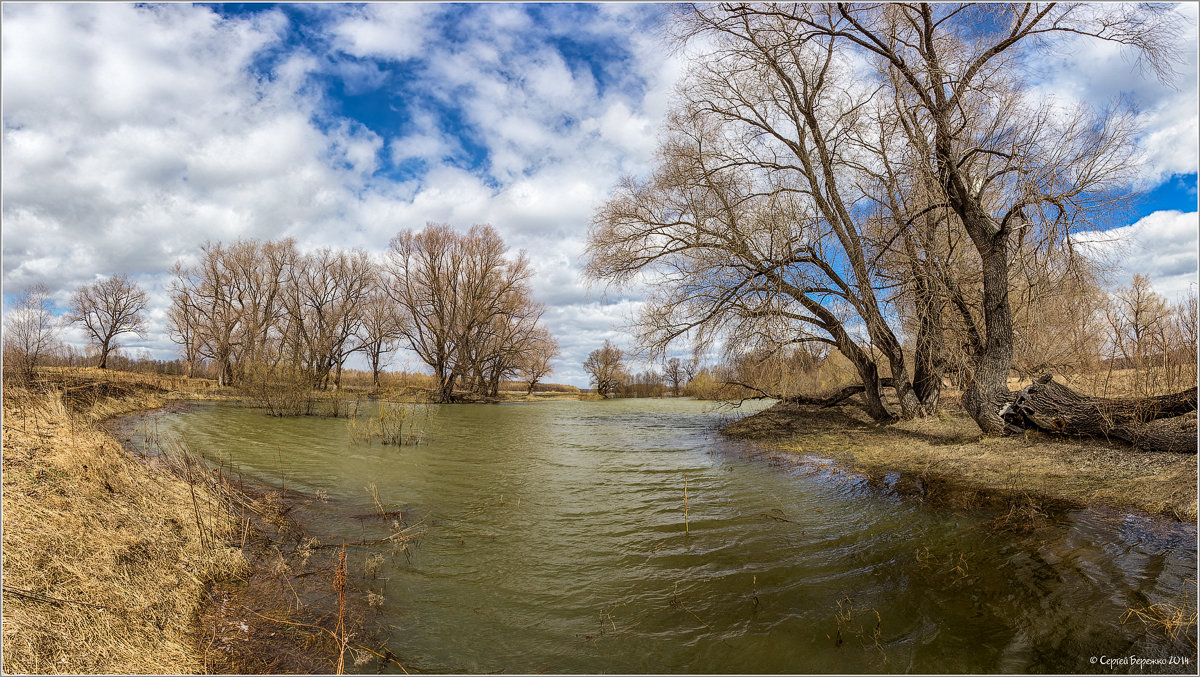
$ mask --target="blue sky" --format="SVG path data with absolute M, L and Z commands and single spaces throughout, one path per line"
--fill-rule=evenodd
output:
M 639 305 L 637 290 L 611 295 L 579 278 L 580 260 L 590 216 L 622 175 L 647 173 L 673 87 L 687 66 L 659 37 L 671 6 L 658 4 L 571 4 L 167 5 L 6 3 L 3 7 L 3 282 L 6 298 L 35 281 L 45 281 L 61 305 L 78 284 L 116 273 L 128 273 L 150 290 L 153 305 L 147 339 L 128 338 L 126 346 L 170 359 L 176 352 L 164 333 L 165 285 L 175 261 L 193 256 L 203 241 L 294 236 L 302 247 L 343 246 L 382 252 L 395 232 L 434 221 L 466 228 L 476 223 L 493 223 L 511 247 L 528 251 L 536 272 L 535 295 L 549 306 L 544 320 L 564 348 L 551 380 L 587 385 L 579 364 L 606 339 L 626 342 L 622 325 Z M 1111 46 L 1086 44 L 1046 62 L 1034 89 L 1098 105 L 1120 95 L 1138 102 L 1146 166 L 1136 182 L 1144 196 L 1126 220 L 1122 275 L 1145 272 L 1172 299 L 1196 278 L 1196 9 L 1188 6 L 1187 55 L 1176 90 L 1141 75 Z M 82 346 L 83 336 L 68 330 L 63 337 Z M 400 357 L 396 366 L 420 367 L 411 357 Z

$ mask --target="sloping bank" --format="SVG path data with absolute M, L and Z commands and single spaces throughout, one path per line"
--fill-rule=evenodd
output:
M 193 457 L 169 441 L 150 453 L 124 447 L 107 429 L 117 419 L 131 423 L 175 401 L 239 399 L 206 380 L 75 369 L 47 371 L 36 391 L 6 387 L 3 404 L 3 669 L 4 673 L 183 674 L 220 673 L 330 673 L 344 664 L 403 666 L 367 631 L 373 617 L 366 594 L 347 582 L 344 553 L 307 537 L 291 510 L 315 499 L 252 483 Z
M 202 486 L 194 486 L 171 473 L 137 461 L 98 425 L 107 418 L 165 404 L 168 389 L 148 383 L 124 383 L 106 380 L 55 387 L 46 392 L 6 388 L 3 407 L 3 669 L 7 673 L 196 673 L 204 670 L 196 648 L 196 617 L 205 587 L 212 581 L 243 575 L 247 565 L 238 548 L 227 545 L 240 526 L 221 501 Z
M 846 469 L 886 483 L 892 490 L 917 495 L 928 501 L 963 507 L 987 504 L 1019 508 L 1026 519 L 1035 519 L 1040 505 L 1057 504 L 1133 509 L 1195 523 L 1197 519 L 1197 456 L 1137 451 L 1121 443 L 1098 440 L 1075 441 L 1033 433 L 1015 437 L 985 438 L 964 412 L 948 409 L 933 417 L 885 426 L 874 423 L 854 407 L 819 408 L 783 402 L 727 426 L 722 432 L 730 437 L 759 441 L 784 460 L 800 464 L 817 459 L 832 459 Z

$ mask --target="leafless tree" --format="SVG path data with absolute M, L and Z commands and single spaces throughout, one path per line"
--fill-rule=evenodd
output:
M 684 363 L 677 357 L 672 357 L 665 363 L 663 374 L 667 384 L 671 387 L 673 397 L 679 397 L 681 393 L 681 389 L 686 383 L 685 370 Z
M 380 384 L 379 376 L 383 368 L 387 366 L 391 354 L 395 352 L 404 336 L 403 322 L 382 286 L 376 286 L 369 294 L 362 308 L 362 319 L 357 336 L 372 373 L 372 384 L 377 388 Z
M 4 314 L 3 356 L 6 378 L 27 383 L 33 380 L 36 367 L 48 356 L 54 346 L 59 325 L 53 314 L 48 290 L 45 284 L 39 282 L 24 290 L 14 301 L 13 307 Z
M 519 362 L 519 373 L 522 380 L 527 386 L 527 395 L 532 393 L 537 383 L 552 372 L 551 361 L 560 355 L 560 349 L 557 342 L 547 329 L 539 326 L 529 338 L 528 345 Z
M 647 271 L 667 276 L 667 287 L 653 296 L 640 324 L 660 329 L 640 337 L 651 347 L 711 325 L 724 325 L 742 343 L 753 336 L 761 347 L 819 339 L 836 346 L 860 371 L 870 414 L 880 420 L 892 416 L 878 394 L 877 354 L 882 357 L 895 385 L 903 416 L 920 415 L 937 398 L 941 314 L 948 306 L 965 324 L 970 367 L 964 403 L 985 433 L 1001 433 L 1000 405 L 1012 398 L 1005 384 L 1014 354 L 1009 287 L 1013 249 L 1060 243 L 1066 232 L 1111 207 L 1132 163 L 1129 110 L 1060 112 L 1023 94 L 1020 53 L 1059 35 L 1086 35 L 1131 45 L 1161 74 L 1170 72 L 1170 50 L 1178 27 L 1164 10 L 1072 5 L 721 5 L 691 6 L 675 24 L 684 40 L 702 36 L 708 46 L 688 75 L 655 174 L 648 182 L 626 181 L 597 216 L 590 239 L 590 274 L 619 284 Z M 878 293 L 890 279 L 879 255 L 904 246 L 912 263 L 939 251 L 911 233 L 915 224 L 964 232 L 979 276 L 963 280 L 934 265 L 906 277 L 919 323 L 915 378 Z M 979 280 L 977 315 L 960 292 L 970 279 Z M 886 237 L 885 224 L 904 241 Z
M 624 352 L 606 339 L 604 346 L 589 353 L 583 365 L 584 369 L 589 375 L 592 383 L 595 387 L 598 394 L 606 398 L 612 394 L 623 384 L 630 380 L 623 362 Z
M 531 299 L 528 283 L 532 271 L 523 252 L 511 259 L 501 238 L 491 226 L 475 226 L 462 235 L 448 225 L 428 224 L 422 232 L 402 231 L 391 241 L 387 271 L 391 278 L 388 293 L 404 322 L 404 341 L 433 371 L 437 386 L 436 401 L 451 401 L 456 383 L 461 381 L 466 390 L 481 395 L 496 395 L 501 380 L 516 375 L 544 308 Z
M 1026 238 L 1061 239 L 1065 232 L 1104 210 L 1132 164 L 1132 117 L 1127 110 L 1077 111 L 1064 117 L 1048 105 L 1019 96 L 1023 83 L 1022 58 L 1035 48 L 1043 53 L 1056 38 L 1082 36 L 1121 43 L 1135 51 L 1142 63 L 1165 80 L 1172 75 L 1180 26 L 1167 7 L 1048 3 L 1003 5 L 947 4 L 781 6 L 764 10 L 741 5 L 732 13 L 765 14 L 794 25 L 801 36 L 818 36 L 848 43 L 876 59 L 879 80 L 903 106 L 901 117 L 934 188 L 970 238 L 979 260 L 983 317 L 976 345 L 972 346 L 972 373 L 962 401 L 985 433 L 1000 434 L 1005 428 L 998 411 L 1013 397 L 1006 384 L 1013 355 L 1013 320 L 1008 287 L 1013 246 Z
M 198 314 L 192 306 L 192 302 L 187 287 L 178 289 L 172 296 L 172 304 L 167 311 L 167 324 L 169 336 L 181 349 L 185 365 L 185 375 L 191 377 L 195 375 L 200 356 L 200 349 L 201 343 L 198 322 Z M 176 273 L 176 279 L 180 278 L 177 266 Z
M 1165 297 L 1154 291 L 1148 276 L 1135 273 L 1130 285 L 1119 289 L 1113 298 L 1113 306 L 1106 316 L 1113 332 L 1113 346 L 1128 365 L 1143 364 L 1156 353 L 1160 352 L 1165 342 L 1165 337 L 1171 322 L 1171 309 Z
M 109 278 L 81 286 L 72 296 L 69 307 L 68 322 L 82 324 L 87 331 L 91 340 L 99 348 L 98 368 L 106 369 L 110 352 L 117 347 L 116 337 L 124 333 L 144 334 L 145 328 L 144 312 L 148 301 L 146 292 L 124 275 L 115 275 Z
M 285 314 L 282 335 L 288 359 L 309 371 L 313 388 L 339 387 L 342 366 L 348 355 L 364 346 L 353 339 L 361 327 L 363 307 L 374 284 L 375 268 L 366 252 L 361 250 L 346 251 L 323 248 L 299 258 L 290 269 L 284 295 Z
M 232 244 L 208 243 L 202 246 L 199 260 L 189 268 L 177 263 L 171 289 L 172 307 L 168 314 L 173 339 L 181 345 L 189 359 L 206 358 L 212 360 L 220 386 L 238 382 L 240 366 L 270 361 L 279 352 L 278 327 L 284 312 L 283 287 L 297 256 L 293 240 L 286 239 L 272 242 L 239 241 Z

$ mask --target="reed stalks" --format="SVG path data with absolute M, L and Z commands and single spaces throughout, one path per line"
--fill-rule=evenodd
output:
M 369 442 L 377 439 L 382 445 L 408 446 L 420 444 L 424 440 L 438 413 L 438 405 L 425 402 L 408 403 L 380 402 L 374 414 L 366 415 L 359 414 L 357 410 L 349 415 L 351 439 L 356 442 Z
M 339 647 L 339 653 L 336 668 L 336 674 L 344 674 L 345 664 L 345 652 L 348 642 L 348 638 L 345 628 L 345 598 L 347 569 L 346 564 L 346 547 L 343 543 L 340 551 L 338 564 L 335 570 L 333 585 L 338 598 L 338 614 L 334 634 Z
M 689 511 L 688 500 L 687 480 L 685 476 L 684 481 L 684 505 L 685 527 L 685 534 L 690 535 Z

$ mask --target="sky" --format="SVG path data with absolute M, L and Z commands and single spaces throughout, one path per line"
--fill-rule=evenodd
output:
M 587 386 L 581 362 L 607 339 L 628 345 L 627 324 L 640 303 L 638 289 L 614 291 L 581 278 L 582 258 L 590 218 L 623 175 L 644 176 L 652 169 L 657 135 L 687 61 L 661 37 L 672 7 L 662 4 L 489 4 L 169 5 L 4 3 L 2 11 L 2 279 L 5 304 L 30 283 L 46 282 L 61 309 L 77 286 L 118 273 L 128 274 L 151 293 L 147 337 L 123 336 L 125 349 L 169 360 L 178 354 L 165 332 L 166 286 L 175 261 L 191 261 L 204 241 L 293 237 L 301 248 L 360 247 L 381 254 L 396 232 L 439 221 L 462 229 L 490 222 L 514 251 L 525 250 L 534 268 L 533 295 L 548 307 L 543 320 L 563 348 L 549 381 Z M 1112 285 L 1126 284 L 1135 272 L 1147 274 L 1158 291 L 1174 301 L 1197 278 L 1197 7 L 1191 4 L 1176 9 L 1188 18 L 1179 78 L 1172 88 L 1141 72 L 1116 46 L 1083 40 L 1041 63 L 1033 91 L 1099 106 L 1121 96 L 1137 104 L 1143 164 L 1135 186 L 1143 195 L 1134 212 L 1113 231 L 1081 235 L 1116 262 Z M 413 356 L 401 354 L 393 367 L 421 368 Z M 77 328 L 62 337 L 81 348 L 87 343 Z

